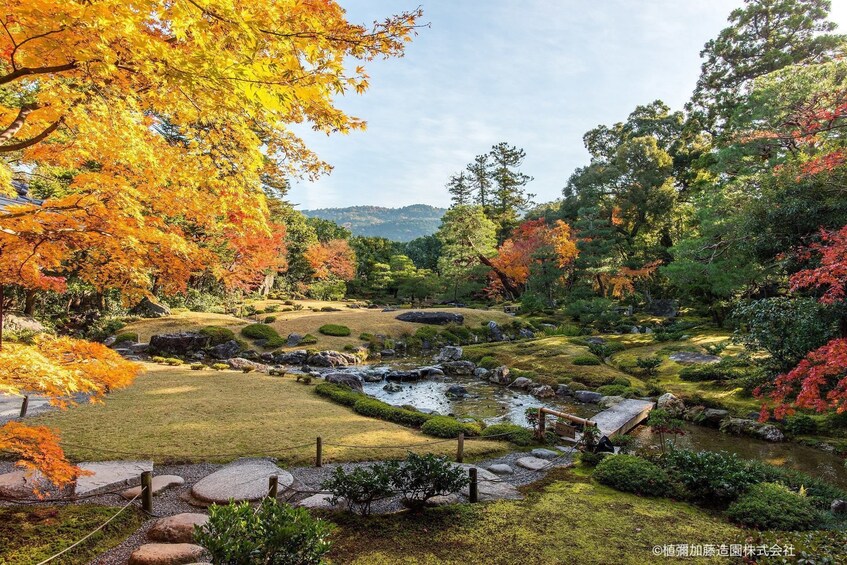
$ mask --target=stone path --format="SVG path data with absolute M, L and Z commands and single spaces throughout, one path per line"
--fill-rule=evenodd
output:
M 174 475 L 157 475 L 152 478 L 152 490 L 154 496 L 166 489 L 184 484 L 184 480 L 182 477 Z M 130 500 L 141 494 L 142 490 L 141 484 L 121 492 L 121 496 L 125 499 Z
M 95 462 L 85 462 L 78 464 L 79 468 L 92 474 L 80 476 L 77 480 L 74 493 L 77 496 L 98 494 L 120 486 L 131 486 L 140 484 L 140 476 L 143 471 L 153 471 L 153 461 L 117 461 Z
M 269 484 L 269 476 L 278 475 L 278 489 L 280 493 L 289 488 L 294 482 L 294 477 L 287 471 L 280 468 L 269 459 L 239 459 L 201 480 L 193 486 L 191 493 L 197 499 L 203 502 L 225 504 L 231 500 L 238 501 L 256 501 L 267 495 Z

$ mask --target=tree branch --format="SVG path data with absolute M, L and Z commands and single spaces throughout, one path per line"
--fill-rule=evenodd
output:
M 78 63 L 74 61 L 67 64 L 34 68 L 26 67 L 20 68 L 0 77 L 0 85 L 7 84 L 25 76 L 40 74 L 45 74 L 61 72 L 71 70 L 77 67 Z
M 13 137 L 25 123 L 27 115 L 35 109 L 35 105 L 25 105 L 21 107 L 17 116 L 7 128 L 0 133 L 0 143 L 5 142 Z
M 21 150 L 34 145 L 42 141 L 55 131 L 60 126 L 63 121 L 63 118 L 61 118 L 49 126 L 35 137 L 12 144 L 4 145 L 0 146 L 0 153 L 6 153 Z

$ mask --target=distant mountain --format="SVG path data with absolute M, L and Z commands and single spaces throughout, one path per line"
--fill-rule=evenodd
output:
M 351 230 L 353 235 L 382 237 L 395 241 L 405 242 L 420 237 L 436 233 L 446 209 L 419 204 L 398 208 L 389 208 L 374 206 L 358 206 L 343 208 L 331 208 L 302 211 L 304 215 L 330 220 Z

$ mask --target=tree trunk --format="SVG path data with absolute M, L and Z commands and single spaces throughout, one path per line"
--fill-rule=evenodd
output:
M 29 316 L 33 316 L 34 314 L 35 303 L 36 295 L 36 291 L 32 289 L 27 289 L 25 296 L 24 315 Z
M 261 296 L 266 297 L 268 296 L 272 289 L 275 281 L 275 273 L 269 273 L 265 275 L 264 279 L 259 288 L 258 291 Z
M 508 294 L 511 300 L 515 300 L 520 294 L 520 290 L 517 286 L 513 284 L 511 280 L 487 258 L 483 255 L 479 253 L 478 257 L 480 262 L 492 269 L 492 270 L 497 276 Z

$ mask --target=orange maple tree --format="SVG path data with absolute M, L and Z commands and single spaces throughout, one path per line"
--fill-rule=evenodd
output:
M 340 239 L 335 239 L 324 243 L 317 243 L 311 246 L 305 251 L 304 256 L 312 269 L 314 278 L 320 280 L 332 278 L 349 281 L 356 277 L 356 252 L 351 248 L 346 240 Z
M 529 278 L 532 264 L 543 260 L 538 252 L 544 248 L 549 248 L 555 258 L 556 268 L 561 269 L 563 278 L 568 267 L 572 264 L 578 253 L 576 244 L 570 226 L 559 219 L 551 227 L 542 219 L 526 221 L 519 225 L 512 234 L 497 250 L 497 254 L 486 263 L 492 270 L 491 284 L 488 291 L 495 295 L 508 295 L 514 299 L 521 294 Z
M 123 359 L 120 355 L 101 344 L 69 338 L 38 335 L 31 344 L 7 343 L 0 350 L 0 392 L 16 396 L 39 394 L 49 397 L 54 405 L 65 406 L 72 402 L 74 395 L 81 393 L 88 395 L 95 402 L 111 390 L 128 386 L 141 370 L 141 366 Z M 48 428 L 41 426 L 30 426 L 17 422 L 9 422 L 0 428 L 0 451 L 10 453 L 18 458 L 18 465 L 40 472 L 46 478 L 60 486 L 77 477 L 78 469 L 67 461 L 56 434 Z

